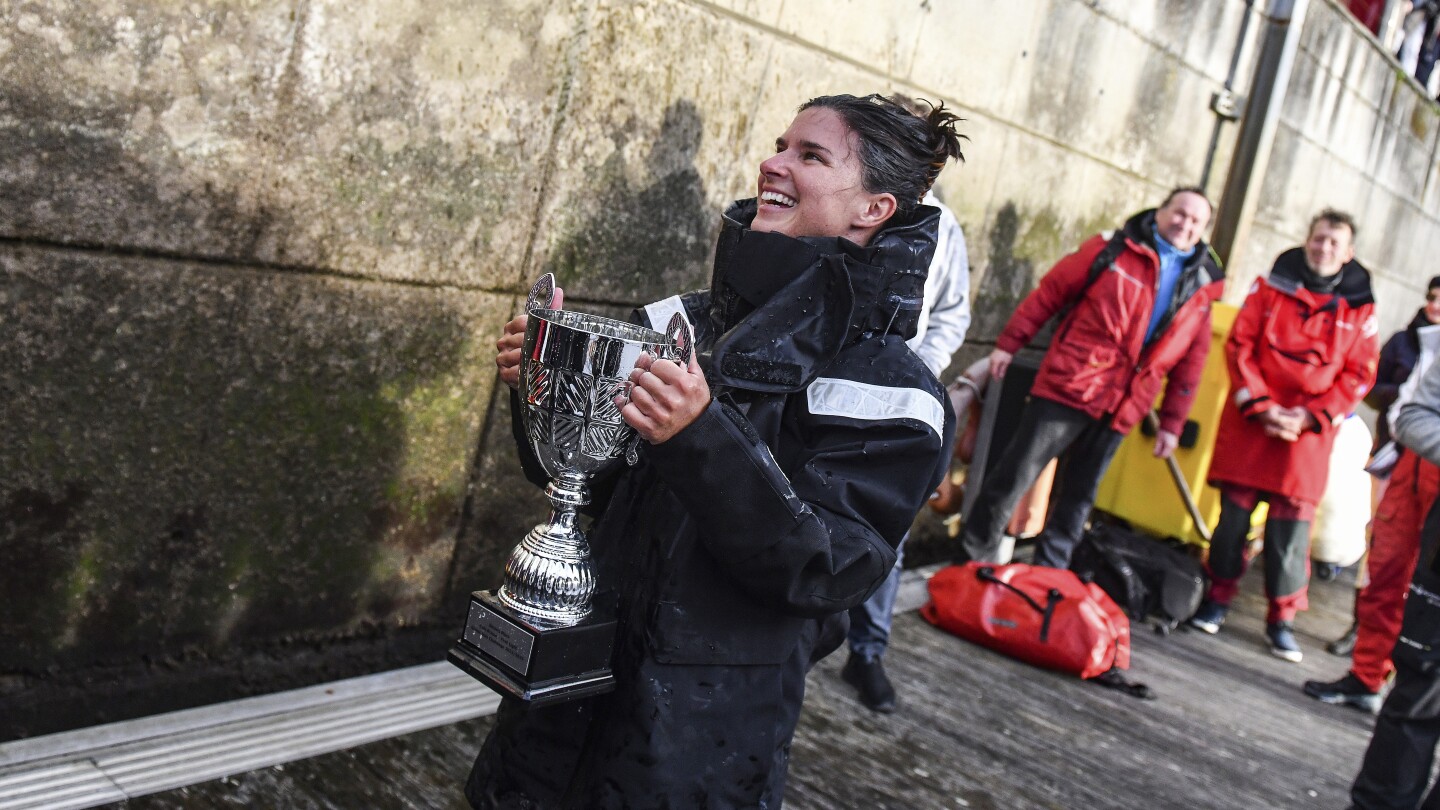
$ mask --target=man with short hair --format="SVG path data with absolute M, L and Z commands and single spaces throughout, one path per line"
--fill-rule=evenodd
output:
M 1037 541 L 1034 563 L 1066 569 L 1094 501 L 1100 481 L 1122 439 L 1150 410 L 1166 382 L 1153 455 L 1165 459 L 1175 450 L 1201 375 L 1210 343 L 1210 305 L 1223 291 L 1223 272 L 1201 237 L 1213 214 L 1211 204 L 1198 187 L 1172 190 L 1161 206 L 1134 214 L 1116 234 L 1092 236 L 1075 252 L 1061 259 L 1017 308 L 999 337 L 990 358 L 990 374 L 1002 379 L 1013 358 L 1056 315 L 1060 320 L 1011 443 L 985 477 L 978 497 L 964 523 L 962 559 L 996 561 L 1003 532 L 1021 495 L 1051 460 L 1063 454 L 1044 529 Z
M 1232 397 L 1223 412 L 1208 480 L 1221 491 L 1221 513 L 1211 539 L 1208 566 L 1213 581 L 1206 600 L 1189 624 L 1211 635 L 1219 631 L 1246 566 L 1244 551 L 1252 513 L 1261 500 L 1269 503 L 1264 535 L 1265 590 L 1269 603 L 1266 634 L 1272 654 L 1293 663 L 1303 660 L 1292 626 L 1296 614 L 1307 607 L 1309 526 L 1327 481 L 1330 453 L 1340 422 L 1354 409 L 1375 378 L 1379 344 L 1369 272 L 1354 260 L 1355 223 L 1348 215 L 1328 208 L 1312 219 L 1305 244 L 1279 254 L 1268 276 L 1255 282 L 1239 313 L 1226 346 Z

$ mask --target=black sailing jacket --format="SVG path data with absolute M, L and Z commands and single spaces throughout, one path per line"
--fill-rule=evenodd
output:
M 727 209 L 710 290 L 661 301 L 636 314 L 662 330 L 670 312 L 682 307 L 696 329 L 701 362 L 715 398 L 698 420 L 664 444 L 642 447 L 641 462 L 592 488 L 599 517 L 589 535 L 600 588 L 616 588 L 619 601 L 614 693 L 534 710 L 506 700 L 473 770 L 466 794 L 477 807 L 601 808 L 776 808 L 781 802 L 789 750 L 819 619 L 859 604 L 878 586 L 895 561 L 895 547 L 946 469 L 955 418 L 939 383 L 903 341 L 913 333 L 926 271 L 934 247 L 938 210 L 923 205 L 908 221 L 884 229 L 864 248 L 840 239 L 798 239 L 748 230 L 756 205 L 749 199 Z M 516 419 L 518 445 L 531 480 L 545 481 Z

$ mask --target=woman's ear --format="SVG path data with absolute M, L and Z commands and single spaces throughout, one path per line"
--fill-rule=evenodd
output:
M 868 196 L 854 224 L 856 228 L 863 230 L 875 230 L 882 226 L 896 213 L 898 206 L 896 199 L 893 194 L 887 192 Z

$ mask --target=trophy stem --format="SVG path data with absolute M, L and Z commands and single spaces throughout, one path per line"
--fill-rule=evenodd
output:
M 534 527 L 512 552 L 505 566 L 505 581 L 497 595 L 500 602 L 536 623 L 559 627 L 575 625 L 591 612 L 595 583 L 588 543 L 583 532 L 577 528 L 578 509 L 589 503 L 587 478 L 584 474 L 565 470 L 554 477 L 545 489 L 553 509 L 547 522 Z

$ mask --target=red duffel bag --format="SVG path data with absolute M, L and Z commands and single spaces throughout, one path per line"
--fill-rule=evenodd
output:
M 929 622 L 960 637 L 1028 663 L 1073 674 L 1086 679 L 1129 667 L 1130 651 L 1129 619 L 1110 597 L 1095 584 L 1081 582 L 1072 571 L 1017 563 L 1002 565 L 974 562 L 940 569 L 929 581 L 930 601 L 920 612 Z

